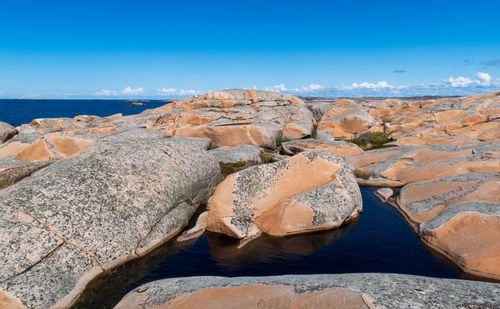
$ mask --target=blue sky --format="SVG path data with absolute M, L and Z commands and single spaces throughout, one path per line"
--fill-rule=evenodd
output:
M 305 95 L 336 96 L 392 95 L 397 96 L 430 94 L 451 95 L 495 91 L 500 89 L 500 1 L 267 1 L 91 1 L 50 1 L 2 0 L 0 4 L 0 97 L 92 98 L 175 97 L 225 88 L 245 88 L 268 89 Z

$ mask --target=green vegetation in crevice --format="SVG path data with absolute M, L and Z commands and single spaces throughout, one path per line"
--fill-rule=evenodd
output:
M 273 162 L 272 161 L 272 153 L 268 152 L 261 152 L 259 155 L 259 156 L 261 160 L 261 164 L 265 164 Z
M 278 151 L 281 147 L 282 143 L 289 141 L 290 139 L 281 135 L 276 139 L 276 147 Z
M 357 145 L 364 150 L 368 150 L 382 148 L 391 147 L 386 144 L 395 140 L 389 138 L 386 133 L 382 132 L 377 132 L 373 133 L 369 133 L 363 134 L 355 138 L 347 141 Z
M 224 177 L 239 171 L 243 169 L 247 166 L 246 162 L 241 161 L 239 162 L 231 163 L 227 163 L 219 162 L 219 163 L 221 167 L 221 171 Z
M 372 175 L 371 173 L 361 169 L 356 168 L 354 171 L 354 174 L 356 178 L 360 178 L 365 180 L 369 179 Z
M 317 133 L 318 125 L 317 123 L 315 124 L 314 124 L 311 132 L 311 136 L 312 138 L 316 138 L 317 137 Z

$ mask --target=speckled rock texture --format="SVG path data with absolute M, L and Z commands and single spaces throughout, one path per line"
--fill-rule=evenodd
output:
M 326 151 L 311 151 L 301 153 L 285 160 L 263 165 L 251 167 L 228 176 L 217 188 L 209 204 L 209 210 L 207 226 L 208 230 L 241 239 L 254 237 L 262 231 L 271 235 L 281 236 L 318 230 L 335 228 L 351 218 L 355 217 L 361 212 L 362 206 L 361 194 L 352 171 L 352 166 L 345 161 L 341 157 Z
M 416 228 L 424 241 L 449 257 L 465 271 L 480 276 L 500 279 L 500 172 L 485 172 L 458 175 L 414 183 L 403 187 L 397 200 L 400 209 Z
M 342 156 L 350 155 L 362 152 L 364 151 L 361 148 L 355 144 L 343 141 L 336 141 L 330 142 L 318 139 L 308 138 L 310 139 L 305 139 L 290 141 L 282 143 L 281 153 L 288 155 L 293 155 L 304 151 L 317 150 L 323 150 Z
M 248 163 L 252 163 L 256 164 L 261 163 L 261 159 L 260 154 L 264 152 L 264 149 L 260 147 L 252 145 L 240 145 L 236 146 L 225 146 L 214 149 L 209 152 L 216 156 L 220 163 L 237 163 L 241 162 Z
M 66 307 L 80 295 L 88 282 L 99 274 L 129 260 L 143 255 L 174 236 L 186 225 L 197 206 L 220 178 L 220 169 L 217 159 L 205 150 L 206 141 L 193 138 L 167 138 L 164 132 L 144 129 L 129 129 L 102 135 L 89 146 L 74 156 L 57 161 L 15 184 L 0 191 L 0 289 L 17 298 L 27 307 L 42 308 L 53 306 Z
M 353 165 L 375 176 L 382 177 L 391 180 L 398 181 L 404 184 L 433 179 L 443 177 L 474 172 L 500 171 L 500 141 L 491 141 L 466 144 L 453 144 L 426 146 L 415 146 L 393 147 L 366 151 L 346 157 Z
M 275 149 L 277 138 L 298 139 L 310 136 L 312 131 L 314 119 L 312 113 L 299 98 L 290 95 L 267 91 L 259 91 L 236 89 L 220 91 L 212 92 L 199 96 L 193 96 L 167 104 L 161 107 L 130 116 L 96 119 L 88 122 L 71 120 L 84 127 L 72 129 L 79 134 L 99 134 L 116 130 L 120 128 L 134 126 L 144 126 L 151 129 L 161 130 L 173 136 L 209 137 L 216 146 L 234 146 L 246 144 Z
M 0 144 L 10 139 L 18 133 L 17 129 L 16 129 L 12 126 L 9 124 L 0 121 Z
M 400 146 L 417 145 L 430 145 L 464 143 L 471 143 L 479 141 L 500 140 L 500 92 L 489 93 L 465 97 L 443 98 L 431 100 L 407 99 L 376 99 L 334 100 L 325 108 L 325 99 L 305 99 L 307 105 L 312 109 L 315 115 L 322 115 L 318 127 L 318 136 L 323 133 L 333 134 L 337 138 L 343 138 L 350 139 L 364 133 L 373 132 L 385 132 L 392 138 L 396 140 L 395 144 Z
M 460 280 L 432 278 L 408 275 L 386 274 L 361 274 L 294 275 L 267 277 L 238 277 L 234 278 L 214 277 L 198 277 L 167 279 L 148 283 L 137 288 L 130 292 L 116 305 L 115 309 L 134 308 L 188 308 L 203 301 L 202 308 L 344 308 L 437 308 L 441 309 L 498 308 L 500 304 L 500 284 Z

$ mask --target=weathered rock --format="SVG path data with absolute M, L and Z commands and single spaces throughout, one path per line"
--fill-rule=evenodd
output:
M 458 175 L 415 183 L 403 187 L 398 198 L 398 204 L 400 209 L 417 229 L 423 240 L 436 249 L 448 256 L 465 271 L 477 275 L 495 278 L 500 278 L 500 244 L 497 239 L 500 234 L 500 205 L 499 201 L 500 191 L 500 172 L 488 172 L 486 173 L 473 173 Z
M 240 163 L 238 162 L 252 163 L 256 164 L 261 163 L 261 159 L 260 154 L 264 152 L 264 149 L 260 147 L 251 145 L 240 145 L 238 146 L 225 146 L 214 149 L 209 152 L 213 154 L 218 158 L 219 162 L 224 163 Z
M 172 237 L 184 227 L 197 206 L 220 177 L 220 168 L 216 159 L 190 138 L 168 139 L 163 132 L 141 129 L 132 129 L 101 137 L 93 142 L 92 147 L 72 157 L 60 160 L 6 189 L 0 190 L 0 239 L 10 245 L 0 246 L 0 289 L 16 297 L 27 307 L 68 306 L 79 296 L 88 282 L 100 273 L 126 261 L 145 254 Z
M 274 148 L 278 137 L 282 136 L 289 139 L 303 138 L 311 135 L 313 124 L 313 117 L 311 112 L 299 98 L 293 96 L 266 91 L 259 91 L 233 89 L 216 92 L 212 92 L 201 96 L 193 96 L 181 101 L 177 101 L 154 111 L 157 115 L 155 121 L 148 123 L 148 127 L 165 131 L 171 135 L 184 136 L 209 137 L 217 146 L 232 146 L 247 144 L 270 148 Z
M 29 176 L 36 171 L 50 164 L 50 162 L 23 162 L 10 159 L 0 159 L 0 189 L 10 186 L 28 176 Z
M 380 131 L 383 129 L 378 126 L 373 118 L 365 111 L 364 111 L 362 106 L 350 100 L 339 100 L 330 105 L 328 109 L 321 119 L 318 126 L 318 133 L 325 132 L 332 134 L 336 137 L 351 138 L 357 133 L 365 132 L 369 130 L 374 131 Z
M 394 147 L 389 148 L 372 150 L 352 155 L 346 157 L 353 165 L 374 175 L 380 177 L 401 182 L 405 184 L 448 176 L 473 172 L 494 171 L 500 171 L 500 142 L 482 142 L 471 144 L 457 144 L 426 146 L 416 146 Z
M 329 142 L 321 140 L 313 139 L 304 139 L 302 140 L 298 140 L 290 141 L 282 143 L 281 153 L 288 155 L 293 155 L 304 151 L 317 150 L 322 150 L 330 152 L 338 155 L 343 156 L 359 153 L 364 151 L 360 147 L 355 144 L 342 141 Z
M 390 188 L 384 187 L 386 188 L 381 188 L 374 192 L 374 193 L 381 201 L 385 203 L 386 202 L 392 197 L 394 193 L 392 189 Z
M 350 165 L 345 162 L 341 157 L 325 151 L 312 151 L 298 154 L 288 159 L 273 163 L 252 167 L 228 176 L 217 188 L 210 202 L 207 229 L 214 232 L 221 233 L 237 238 L 251 238 L 261 231 L 273 235 L 288 235 L 338 227 L 345 221 L 356 216 L 361 212 L 362 204 L 360 192 Z
M 10 139 L 19 132 L 17 130 L 12 126 L 9 124 L 0 121 L 0 144 L 1 144 Z
M 117 304 L 116 309 L 129 308 L 259 308 L 454 308 L 495 308 L 500 306 L 500 284 L 462 280 L 444 279 L 392 274 L 366 274 L 295 275 L 268 277 L 242 277 L 238 278 L 210 277 L 198 277 L 167 279 L 148 283 L 130 292 Z
M 186 231 L 176 239 L 178 242 L 182 242 L 194 239 L 199 237 L 206 231 L 208 212 L 206 211 L 202 213 L 201 213 L 197 219 L 196 223 L 194 227 Z

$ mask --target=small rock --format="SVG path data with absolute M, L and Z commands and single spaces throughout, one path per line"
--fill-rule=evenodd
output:
M 374 193 L 381 201 L 385 203 L 392 197 L 394 193 L 392 189 L 387 187 L 385 188 L 381 188 L 374 192 Z

